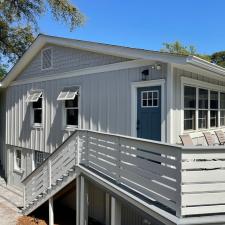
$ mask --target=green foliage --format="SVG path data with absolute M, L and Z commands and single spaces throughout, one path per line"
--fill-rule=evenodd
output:
M 225 67 L 225 51 L 221 51 L 219 52 L 213 53 L 211 57 L 212 62 L 215 63 L 220 66 Z
M 178 41 L 173 42 L 175 43 L 163 43 L 164 48 L 160 50 L 163 52 L 174 53 L 184 55 L 193 55 L 198 56 L 198 57 L 208 61 L 211 62 L 211 57 L 210 55 L 206 55 L 197 53 L 197 52 L 196 48 L 192 45 L 188 46 L 184 46 L 183 44 Z
M 173 42 L 175 43 L 163 43 L 164 48 L 160 50 L 163 52 L 166 52 L 179 54 L 184 55 L 192 55 L 196 54 L 196 48 L 193 46 L 192 45 L 188 46 L 184 46 L 178 41 Z
M 0 79 L 4 76 L 6 75 L 7 71 L 5 66 L 4 65 L 0 65 Z
M 80 13 L 76 6 L 70 3 L 69 0 L 12 0 L 0 0 L 0 67 L 2 68 L 3 61 L 7 59 L 8 63 L 15 63 L 16 60 L 21 57 L 26 50 L 32 43 L 38 31 L 38 18 L 44 14 L 48 10 L 50 10 L 55 20 L 60 21 L 68 25 L 71 31 L 82 24 L 84 20 L 84 16 Z

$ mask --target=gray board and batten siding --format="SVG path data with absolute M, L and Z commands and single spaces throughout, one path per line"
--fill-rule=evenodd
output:
M 71 131 L 64 129 L 62 121 L 63 116 L 62 107 L 62 102 L 57 100 L 58 95 L 63 88 L 67 86 L 80 86 L 80 128 L 127 135 L 131 135 L 131 83 L 141 81 L 141 73 L 143 69 L 149 68 L 150 79 L 165 79 L 166 71 L 166 64 L 162 64 L 162 68 L 159 72 L 148 67 L 140 67 L 120 70 L 73 77 L 61 79 L 16 85 L 10 86 L 7 91 L 6 110 L 6 144 L 31 149 L 47 152 L 51 152 L 71 134 Z M 85 65 L 89 63 L 89 67 L 93 67 L 102 64 L 111 64 L 125 59 L 110 56 L 107 62 L 107 56 L 74 49 L 70 49 L 66 51 L 64 47 L 53 46 L 53 69 L 60 60 L 67 61 L 62 58 L 71 57 L 70 64 L 74 60 L 72 55 L 82 59 L 76 59 L 77 64 L 70 70 L 81 69 L 79 65 L 85 55 L 88 59 Z M 31 124 L 30 113 L 31 108 L 29 103 L 25 102 L 30 89 L 41 89 L 43 92 L 43 127 L 37 128 L 33 128 Z M 46 73 L 54 76 L 54 74 L 67 71 L 67 64 L 61 64 L 64 68 L 58 68 L 54 73 L 49 70 L 41 71 L 41 57 L 37 56 L 25 71 L 16 80 L 28 78 L 28 72 L 29 70 L 29 78 L 33 76 L 41 76 Z
M 51 69 L 47 69 L 43 70 L 41 68 L 42 64 L 41 63 L 41 52 L 37 54 L 28 66 L 22 73 L 16 80 L 21 80 L 40 77 L 57 74 L 86 68 L 91 67 L 106 65 L 115 63 L 128 61 L 131 59 L 124 58 L 108 55 L 87 51 L 54 45 L 47 45 L 44 49 L 50 48 L 52 51 L 52 61 L 53 65 Z

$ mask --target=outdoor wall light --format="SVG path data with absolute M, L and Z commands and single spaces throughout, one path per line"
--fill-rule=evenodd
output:
M 157 69 L 155 70 L 161 70 L 161 65 L 159 64 L 157 64 L 155 68 Z
M 142 80 L 145 81 L 146 81 L 148 76 L 149 76 L 149 70 L 147 69 L 145 70 L 143 70 L 142 73 Z

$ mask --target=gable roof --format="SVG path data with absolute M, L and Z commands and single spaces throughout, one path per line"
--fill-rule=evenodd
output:
M 181 66 L 190 65 L 212 72 L 220 76 L 225 77 L 225 69 L 217 65 L 211 63 L 205 60 L 199 58 L 195 56 L 187 56 L 176 54 L 156 51 L 152 51 L 143 49 L 133 48 L 106 44 L 94 42 L 71 39 L 40 34 L 20 59 L 3 79 L 0 83 L 0 87 L 7 87 L 22 71 L 30 62 L 34 57 L 46 44 L 50 44 L 79 49 L 93 52 L 133 59 L 138 59 L 159 61 L 172 64 Z

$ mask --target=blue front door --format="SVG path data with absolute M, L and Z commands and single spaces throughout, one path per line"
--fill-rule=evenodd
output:
M 152 86 L 150 87 L 142 87 L 137 89 L 137 136 L 141 138 L 149 139 L 154 140 L 161 141 L 161 86 Z

